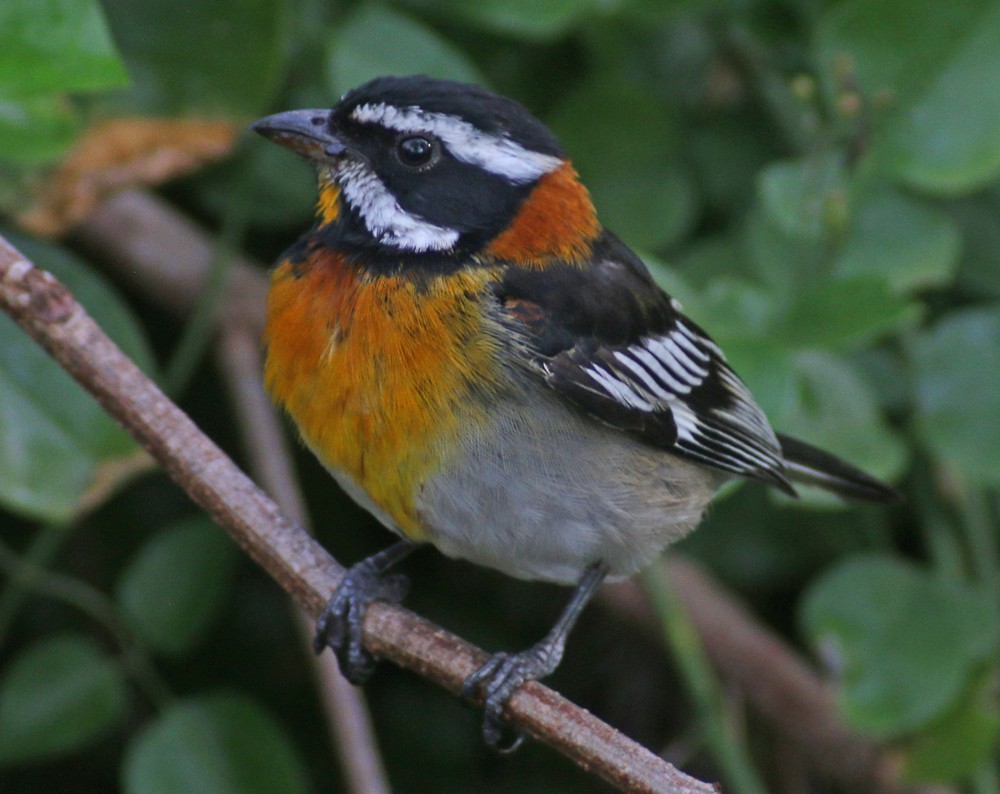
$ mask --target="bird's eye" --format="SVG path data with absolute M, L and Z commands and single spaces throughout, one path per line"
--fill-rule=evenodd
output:
M 396 150 L 398 158 L 403 165 L 413 168 L 417 168 L 428 164 L 435 155 L 435 146 L 431 139 L 423 136 L 408 136 L 400 140 L 397 144 Z

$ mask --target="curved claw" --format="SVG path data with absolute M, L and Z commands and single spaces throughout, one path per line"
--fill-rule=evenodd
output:
M 461 694 L 465 699 L 472 699 L 478 690 L 482 687 L 485 707 L 483 734 L 486 744 L 497 752 L 512 753 L 523 743 L 523 735 L 517 734 L 508 746 L 500 746 L 506 724 L 503 717 L 504 707 L 516 690 L 527 681 L 541 679 L 554 671 L 561 660 L 567 636 L 585 605 L 608 572 L 608 566 L 600 561 L 587 568 L 562 614 L 547 636 L 540 642 L 525 651 L 515 654 L 497 653 L 467 678 L 462 687 Z
M 509 658 L 510 654 L 506 652 L 498 652 L 493 655 L 482 665 L 464 680 L 459 696 L 468 701 L 474 701 L 479 689 L 484 681 L 491 678 L 499 665 Z
M 528 681 L 540 679 L 553 671 L 559 660 L 546 645 L 540 644 L 520 653 L 514 654 L 498 652 L 465 680 L 460 694 L 467 699 L 472 699 L 481 688 L 484 696 L 484 710 L 483 737 L 486 744 L 495 751 L 502 754 L 512 753 L 520 747 L 524 739 L 523 734 L 516 732 L 509 744 L 502 744 L 503 736 L 510 730 L 503 716 L 504 708 L 517 689 Z
M 376 599 L 396 603 L 402 599 L 408 587 L 407 577 L 398 574 L 384 577 L 385 559 L 376 555 L 354 565 L 348 570 L 319 618 L 313 642 L 313 649 L 318 654 L 329 646 L 337 657 L 342 674 L 354 685 L 362 684 L 369 678 L 376 666 L 376 658 L 363 647 L 363 624 L 368 605 Z

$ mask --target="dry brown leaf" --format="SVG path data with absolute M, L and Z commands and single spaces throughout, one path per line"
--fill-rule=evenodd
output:
M 208 162 L 222 157 L 231 150 L 242 125 L 233 122 L 180 119 L 119 118 L 101 121 L 86 132 L 36 193 L 34 204 L 18 216 L 17 221 L 36 235 L 58 236 L 83 219 L 95 205 L 113 193 L 132 187 L 155 185 L 187 173 Z

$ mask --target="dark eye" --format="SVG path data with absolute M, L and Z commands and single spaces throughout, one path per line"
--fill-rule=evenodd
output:
M 402 139 L 397 143 L 397 157 L 403 165 L 410 167 L 418 167 L 423 166 L 430 162 L 436 151 L 433 143 L 429 138 L 422 136 L 410 136 Z

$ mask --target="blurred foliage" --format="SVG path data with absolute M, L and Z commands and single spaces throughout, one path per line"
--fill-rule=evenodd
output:
M 561 135 L 609 227 L 643 252 L 657 277 L 719 342 L 779 428 L 831 449 L 904 488 L 908 502 L 895 510 L 847 507 L 810 493 L 797 503 L 752 486 L 729 489 L 699 531 L 682 543 L 826 664 L 847 723 L 893 748 L 910 779 L 955 781 L 977 791 L 993 791 L 1000 724 L 995 694 L 1000 647 L 1000 65 L 998 0 L 916 4 L 902 0 L 397 0 L 218 0 L 178 5 L 156 0 L 5 0 L 0 6 L 0 201 L 11 229 L 88 131 L 117 118 L 222 121 L 238 127 L 271 110 L 328 105 L 344 90 L 376 74 L 417 72 L 480 82 L 525 103 Z M 15 791 L 319 791 L 339 788 L 336 766 L 283 595 L 198 517 L 162 474 L 135 480 L 145 465 L 132 442 L 6 318 L 0 317 L 0 761 L 0 789 Z M 479 746 L 476 715 L 396 669 L 383 669 L 367 689 L 393 783 L 401 791 L 576 791 L 602 788 L 553 754 L 532 746 L 502 766 Z M 726 773 L 703 742 L 709 721 L 684 699 L 653 649 L 592 609 L 554 685 L 652 747 L 695 747 L 684 767 L 709 779 Z M 165 188 L 177 204 L 220 232 L 239 226 L 248 253 L 270 260 L 309 223 L 314 193 L 309 170 L 276 147 L 245 140 L 227 159 Z M 427 554 L 413 563 L 412 606 L 490 648 L 526 646 L 544 632 L 566 595 L 554 588 L 517 583 Z M 24 253 L 68 283 L 101 324 L 155 378 L 171 360 L 184 331 L 63 244 L 15 236 Z M 353 561 L 386 540 L 303 453 L 303 481 L 324 540 L 339 558 Z M 179 396 L 185 408 L 228 448 L 240 450 L 217 376 L 203 365 Z M 750 742 L 762 770 L 774 763 L 763 740 Z

